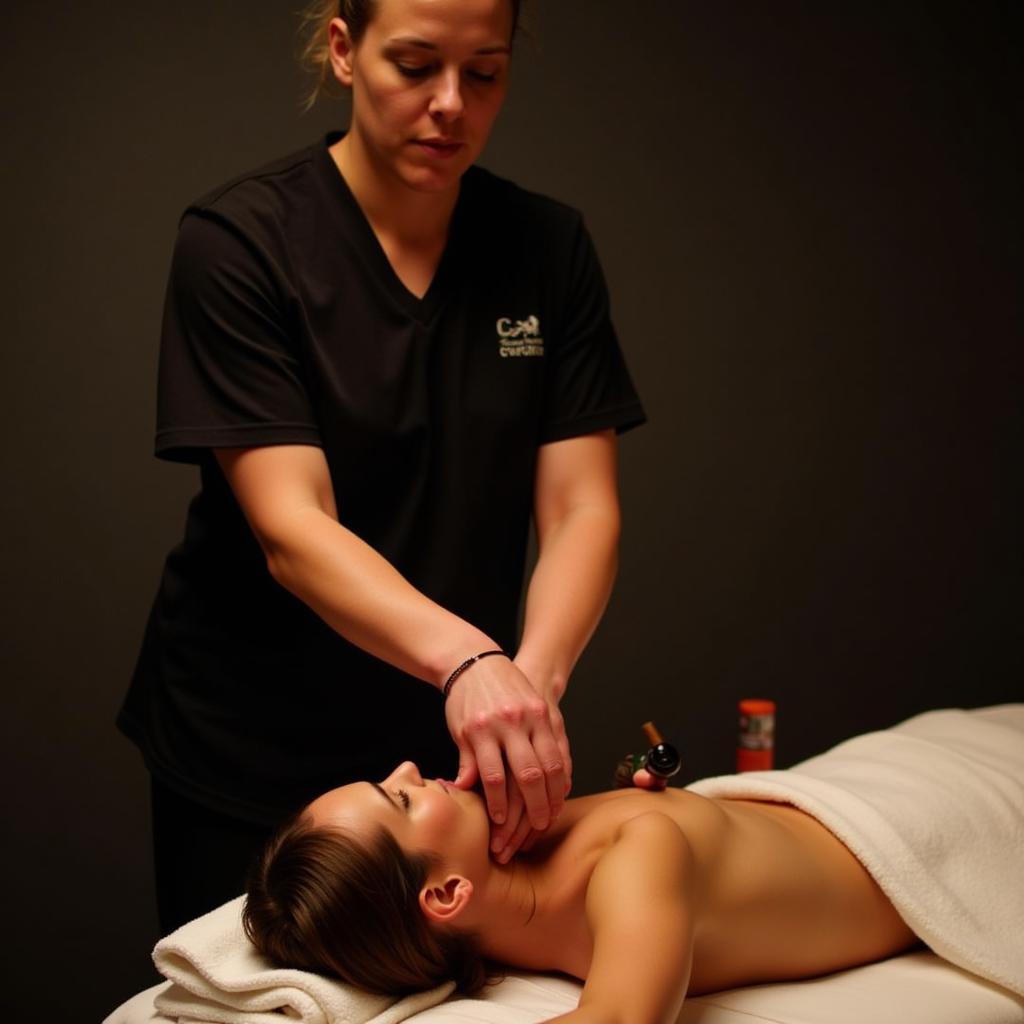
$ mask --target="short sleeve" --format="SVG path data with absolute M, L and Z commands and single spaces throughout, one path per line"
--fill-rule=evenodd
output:
M 626 365 L 610 315 L 609 298 L 603 273 L 591 239 L 581 219 L 577 216 L 570 256 L 564 310 L 554 338 L 546 346 L 546 374 L 542 444 L 611 428 L 621 433 L 645 422 L 646 416 Z
M 174 252 L 165 303 L 160 350 L 156 454 L 171 461 L 200 462 L 206 449 L 292 443 L 321 444 L 305 380 L 294 326 L 289 323 L 288 287 L 275 272 L 269 255 L 217 217 L 190 211 L 181 222 Z

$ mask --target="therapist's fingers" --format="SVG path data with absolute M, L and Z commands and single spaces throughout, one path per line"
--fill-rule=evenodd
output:
M 572 761 L 569 742 L 563 717 L 558 705 L 565 691 L 564 683 L 556 684 L 546 676 L 541 666 L 532 663 L 519 652 L 514 663 L 527 677 L 535 691 L 546 700 L 548 725 L 557 744 L 563 780 L 551 779 L 548 789 L 565 797 L 571 789 L 572 775 Z M 543 751 L 538 752 L 543 759 Z
M 562 788 L 562 796 L 567 796 L 571 789 L 573 765 L 568 738 L 565 728 L 564 719 L 556 701 L 548 701 L 548 710 L 550 725 L 557 744 L 560 756 L 564 778 L 564 784 Z
M 500 825 L 506 821 L 508 810 L 508 783 L 501 748 L 492 735 L 481 732 L 471 736 L 478 774 L 489 816 L 493 822 Z
M 530 827 L 528 816 L 523 814 L 517 827 L 509 839 L 498 852 L 494 855 L 494 859 L 501 864 L 505 864 L 521 849 L 526 848 L 526 844 L 533 841 L 540 833 Z
M 549 823 L 557 818 L 563 808 L 570 776 L 571 766 L 567 769 L 566 760 L 550 717 L 551 711 L 549 706 L 547 716 L 538 722 L 531 736 L 533 749 L 544 774 L 544 781 L 549 809 Z M 531 816 L 535 828 L 540 827 Z M 564 734 L 564 728 L 559 730 Z
M 467 745 L 458 744 L 459 760 L 458 770 L 453 784 L 459 788 L 469 789 L 477 781 L 478 775 L 476 760 L 472 748 Z
M 525 804 L 521 793 L 518 788 L 513 785 L 508 792 L 508 808 L 505 821 L 501 825 L 494 824 L 491 829 L 490 846 L 491 854 L 497 859 L 498 855 L 508 846 L 510 841 L 520 827 L 523 822 L 527 830 L 531 827 L 525 811 Z
M 556 745 L 548 730 L 546 738 L 542 736 L 542 729 L 533 729 L 530 734 L 511 732 L 506 737 L 506 752 L 511 780 L 519 789 L 526 807 L 526 813 L 533 828 L 544 831 L 553 820 L 555 808 L 560 811 L 564 798 L 564 788 L 559 788 L 555 800 L 549 786 L 549 778 L 558 779 L 558 787 L 564 787 L 564 778 Z

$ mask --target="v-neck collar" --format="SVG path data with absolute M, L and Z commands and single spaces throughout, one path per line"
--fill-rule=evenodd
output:
M 464 176 L 449 225 L 448 238 L 432 279 L 422 299 L 410 291 L 397 274 L 370 223 L 328 149 L 343 137 L 344 132 L 336 131 L 327 134 L 316 152 L 316 163 L 331 192 L 339 201 L 333 205 L 346 232 L 350 234 L 361 257 L 384 289 L 409 316 L 424 325 L 429 324 L 439 311 L 448 295 L 454 265 L 457 261 L 458 242 L 461 231 L 466 184 Z

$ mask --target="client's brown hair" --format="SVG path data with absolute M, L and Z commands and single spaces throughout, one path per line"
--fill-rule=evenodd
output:
M 463 993 L 474 994 L 487 982 L 488 974 L 475 940 L 468 935 L 431 926 L 419 908 L 418 897 L 432 861 L 428 855 L 408 856 L 383 826 L 367 843 L 337 828 L 316 827 L 302 814 L 286 823 L 268 843 L 251 875 L 243 915 L 245 933 L 261 953 L 279 965 L 333 975 L 369 992 L 395 995 L 428 989 L 450 978 Z

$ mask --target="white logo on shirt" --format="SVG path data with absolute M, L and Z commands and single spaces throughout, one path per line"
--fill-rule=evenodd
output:
M 531 315 L 524 320 L 513 321 L 506 317 L 498 319 L 496 325 L 499 343 L 499 352 L 502 357 L 518 356 L 544 356 L 544 340 L 540 333 L 540 321 L 536 315 Z

